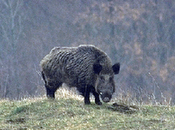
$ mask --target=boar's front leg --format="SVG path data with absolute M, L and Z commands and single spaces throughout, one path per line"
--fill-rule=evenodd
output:
M 95 98 L 95 103 L 98 105 L 102 105 L 102 103 L 99 98 L 99 94 L 95 91 L 94 87 L 92 87 L 91 91 L 93 94 Z
M 99 94 L 97 92 L 93 92 L 93 94 L 95 97 L 95 103 L 98 105 L 102 105 L 102 103 L 99 98 Z

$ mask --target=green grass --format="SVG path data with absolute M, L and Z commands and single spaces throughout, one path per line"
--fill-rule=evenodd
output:
M 18 101 L 0 100 L 0 129 L 18 129 L 22 130 L 29 129 L 64 129 L 79 130 L 77 129 L 85 130 L 90 129 L 94 130 L 96 129 L 103 130 L 122 129 L 132 130 L 142 129 L 140 130 L 155 129 L 171 130 L 175 129 L 175 107 L 169 106 L 153 106 L 151 105 L 128 107 L 133 109 L 127 110 L 121 107 L 121 108 L 112 107 L 112 103 L 104 104 L 100 106 L 95 105 L 92 101 L 92 105 L 85 105 L 81 99 L 76 98 L 69 96 L 71 97 L 59 97 L 59 99 L 53 100 L 46 99 L 46 97 L 41 98 L 25 99 Z

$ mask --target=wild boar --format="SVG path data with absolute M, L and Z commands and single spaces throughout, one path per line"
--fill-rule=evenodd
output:
M 46 93 L 47 93 L 47 97 L 54 98 L 55 98 L 55 91 L 64 83 L 71 87 L 76 87 L 80 94 L 84 96 L 84 103 L 86 104 L 90 104 L 90 93 L 94 94 L 96 104 L 100 105 L 102 104 L 99 97 L 101 97 L 102 101 L 104 102 L 108 102 L 110 101 L 115 90 L 114 74 L 118 74 L 120 69 L 120 63 L 117 63 L 113 65 L 112 64 L 110 59 L 106 53 L 96 47 L 92 45 L 81 45 L 77 47 L 61 47 L 63 48 L 56 47 L 52 49 L 50 53 L 46 55 L 40 63 L 40 65 L 42 69 L 42 76 L 45 83 Z

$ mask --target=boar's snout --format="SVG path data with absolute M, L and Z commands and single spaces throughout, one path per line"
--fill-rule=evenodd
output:
M 105 102 L 109 102 L 110 101 L 109 97 L 106 97 L 102 100 Z
M 106 93 L 101 93 L 100 96 L 101 94 L 101 99 L 104 100 L 102 101 L 106 103 L 110 101 L 112 97 L 112 94 Z

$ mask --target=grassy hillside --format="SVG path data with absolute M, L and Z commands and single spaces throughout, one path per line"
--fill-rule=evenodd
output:
M 70 129 L 74 130 L 81 129 L 87 130 L 88 129 L 98 129 L 102 130 L 121 129 L 143 129 L 141 130 L 148 129 L 169 129 L 167 130 L 175 129 L 175 107 L 165 106 L 136 106 L 116 105 L 116 104 L 112 106 L 112 103 L 104 104 L 102 106 L 98 106 L 93 103 L 90 105 L 84 105 L 81 97 L 71 96 L 65 95 L 63 91 L 63 96 L 59 96 L 59 99 L 54 100 L 50 100 L 45 97 L 41 98 L 25 99 L 18 101 L 0 100 L 0 129 L 21 129 L 19 130 L 28 129 Z

